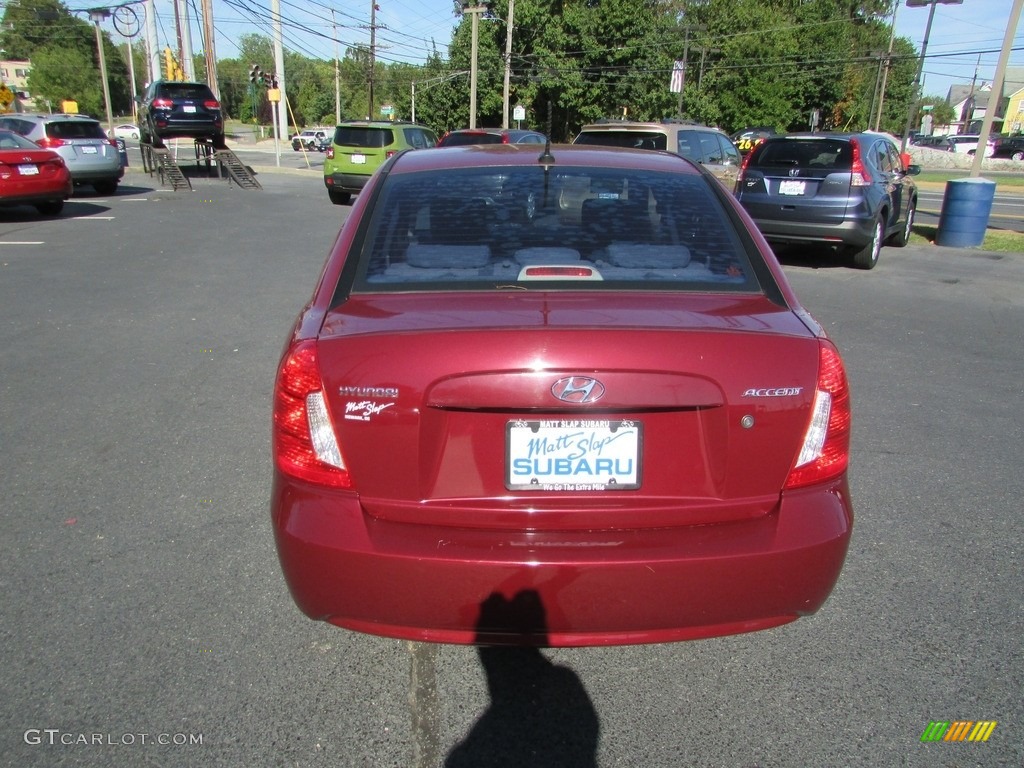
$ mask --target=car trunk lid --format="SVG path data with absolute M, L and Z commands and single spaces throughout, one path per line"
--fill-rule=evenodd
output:
M 604 295 L 552 300 L 540 294 L 430 295 L 354 296 L 327 316 L 318 344 L 321 378 L 338 443 L 366 512 L 380 518 L 441 525 L 559 530 L 585 524 L 589 528 L 630 528 L 722 522 L 766 514 L 774 508 L 807 426 L 817 375 L 818 345 L 797 316 L 759 296 Z M 600 460 L 618 474 L 611 485 L 598 470 Z

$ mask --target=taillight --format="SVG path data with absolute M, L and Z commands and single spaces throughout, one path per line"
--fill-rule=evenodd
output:
M 819 347 L 819 365 L 818 378 L 810 423 L 807 428 L 800 453 L 785 483 L 785 488 L 790 489 L 830 480 L 842 474 L 848 468 L 851 422 L 851 409 L 848 383 L 842 361 L 838 352 L 829 342 L 822 340 Z
M 385 153 L 385 159 L 390 158 L 395 154 L 397 150 L 386 150 Z
M 53 148 L 65 145 L 65 141 L 61 139 L 48 136 L 43 136 L 35 142 L 41 147 L 46 148 Z
M 207 100 L 203 102 L 204 107 L 211 110 L 219 110 L 220 106 L 219 101 L 210 99 L 212 100 Z
M 735 189 L 737 192 L 739 189 L 739 184 L 744 180 L 746 171 L 756 148 L 759 142 L 756 142 L 743 158 L 738 172 Z
M 333 145 L 327 149 L 326 154 L 326 159 L 334 159 L 335 155 Z
M 863 163 L 859 143 L 857 139 L 849 139 L 852 146 L 853 157 L 851 169 L 851 186 L 855 187 L 868 186 L 872 183 L 870 175 Z
M 152 103 L 152 108 L 163 109 L 169 109 L 173 107 L 173 100 L 166 98 L 155 98 Z
M 116 139 L 106 139 L 107 143 L 109 144 L 116 149 L 120 150 L 119 149 L 118 143 Z
M 291 347 L 282 360 L 275 385 L 273 415 L 273 455 L 277 468 L 283 473 L 318 484 L 342 488 L 352 488 L 352 481 L 341 455 L 328 410 L 318 366 L 315 341 L 303 341 Z

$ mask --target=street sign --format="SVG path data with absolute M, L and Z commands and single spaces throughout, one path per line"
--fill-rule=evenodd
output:
M 513 119 L 517 121 L 521 121 L 525 120 L 526 116 L 526 111 L 524 106 L 520 105 L 516 105 L 513 110 Z
M 394 106 L 391 104 L 381 104 L 380 111 L 381 115 L 387 117 L 391 117 L 394 113 Z

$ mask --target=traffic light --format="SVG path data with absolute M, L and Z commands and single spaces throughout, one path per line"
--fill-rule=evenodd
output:
M 185 81 L 185 75 L 183 70 L 169 47 L 164 49 L 164 79 L 172 81 Z
M 251 66 L 249 78 L 252 84 L 263 84 L 264 77 L 261 69 L 256 63 Z

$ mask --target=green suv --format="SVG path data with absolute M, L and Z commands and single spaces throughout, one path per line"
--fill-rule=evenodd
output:
M 434 147 L 437 143 L 437 136 L 428 128 L 411 122 L 373 121 L 346 121 L 336 126 L 332 145 L 328 148 L 324 164 L 324 180 L 331 202 L 340 205 L 349 204 L 352 194 L 358 194 L 371 176 L 384 161 L 399 151 Z

